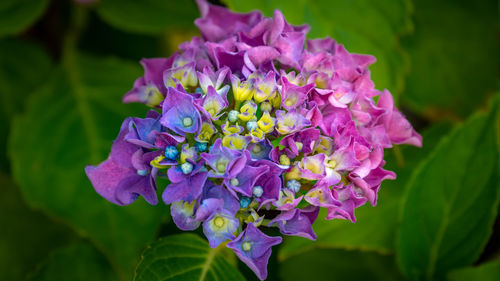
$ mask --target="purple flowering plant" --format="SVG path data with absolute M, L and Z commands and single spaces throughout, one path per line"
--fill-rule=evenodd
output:
M 130 117 L 124 120 L 107 160 L 96 166 L 88 166 L 85 170 L 96 191 L 107 200 L 118 205 L 131 205 L 140 195 L 151 205 L 158 204 L 157 190 L 161 190 L 163 203 L 170 205 L 173 222 L 182 230 L 194 230 L 201 226 L 211 248 L 224 244 L 262 280 L 267 278 L 267 265 L 272 246 L 282 243 L 282 237 L 272 237 L 263 233 L 264 229 L 275 227 L 284 235 L 300 236 L 312 240 L 317 239 L 313 227 L 321 208 L 326 208 L 326 219 L 343 219 L 355 222 L 355 209 L 368 202 L 375 207 L 382 180 L 396 178 L 395 173 L 384 169 L 384 150 L 398 144 L 422 145 L 422 138 L 394 105 L 393 96 L 386 90 L 378 91 L 370 77 L 369 65 L 375 62 L 374 56 L 350 53 L 332 38 L 305 40 L 309 27 L 290 25 L 278 9 L 271 18 L 263 17 L 259 11 L 242 14 L 198 0 L 201 17 L 194 21 L 202 35 L 179 45 L 179 51 L 168 58 L 143 59 L 144 75 L 136 80 L 131 90 L 124 95 L 123 102 L 141 102 L 150 108 L 144 118 Z M 168 186 L 157 186 L 157 177 L 169 178 Z

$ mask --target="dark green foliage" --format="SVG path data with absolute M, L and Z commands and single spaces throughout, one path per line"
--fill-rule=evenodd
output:
M 41 48 L 35 44 L 19 40 L 3 39 L 0 42 L 0 94 L 0 129 L 4 132 L 8 132 L 10 127 L 10 122 L 16 114 L 20 113 L 24 109 L 24 105 L 27 99 L 33 91 L 45 84 L 50 74 L 52 67 L 52 63 L 47 53 Z M 0 134 L 0 168 L 7 170 L 8 165 L 7 163 L 6 146 L 8 134 Z
M 80 234 L 94 242 L 110 259 L 123 275 L 130 277 L 138 256 L 143 247 L 154 238 L 166 208 L 161 206 L 154 207 L 141 200 L 126 208 L 113 205 L 99 196 L 93 189 L 83 170 L 88 163 L 97 164 L 106 158 L 112 141 L 117 135 L 121 123 L 124 118 L 134 113 L 135 106 L 121 105 L 121 96 L 130 86 L 131 82 L 141 74 L 138 65 L 116 59 L 108 59 L 76 54 L 61 68 L 57 69 L 47 83 L 29 99 L 25 115 L 15 119 L 10 137 L 10 154 L 14 177 L 20 185 L 29 204 L 36 206 L 67 222 Z
M 281 268 L 281 274 L 284 281 L 295 280 L 313 280 L 322 281 L 337 280 L 342 281 L 347 280 L 351 281 L 374 280 L 387 281 L 404 279 L 397 269 L 395 262 L 394 255 L 381 254 L 376 252 L 370 251 L 335 249 L 323 249 L 319 248 L 310 251 L 306 251 L 298 255 L 285 259 Z
M 0 203 L 2 207 L 2 214 L 0 217 L 0 224 L 3 228 L 0 232 L 0 280 L 23 280 L 28 276 L 28 272 L 32 271 L 42 259 L 47 257 L 50 250 L 75 240 L 76 236 L 67 226 L 53 221 L 41 212 L 32 210 L 23 202 L 21 193 L 18 186 L 13 183 L 7 176 L 0 172 Z
M 467 267 L 450 272 L 447 279 L 451 281 L 461 281 L 474 280 L 489 281 L 493 281 L 497 280 L 500 275 L 500 259 L 497 258 L 495 261 L 489 262 L 479 266 L 471 267 Z
M 499 66 L 500 56 L 499 47 L 500 47 L 498 14 L 498 1 L 492 0 L 486 0 L 477 2 L 460 0 L 417 0 L 415 4 L 415 32 L 404 40 L 404 46 L 409 52 L 412 64 L 411 72 L 407 77 L 407 89 L 402 97 L 408 105 L 422 113 L 434 118 L 445 116 L 457 118 L 465 118 L 479 106 L 486 103 L 487 98 L 497 89 L 497 83 L 500 72 Z
M 103 255 L 89 243 L 83 242 L 79 242 L 54 251 L 48 258 L 41 263 L 34 273 L 29 276 L 28 280 L 33 281 L 65 281 L 69 280 L 76 281 L 118 281 L 116 275 L 111 268 L 109 263 Z
M 499 121 L 499 106 L 495 104 L 488 115 L 480 114 L 471 118 L 463 125 L 455 129 L 450 135 L 443 139 L 430 156 L 422 162 L 413 174 L 409 184 L 409 189 L 405 200 L 397 246 L 400 264 L 403 271 L 413 280 L 431 279 L 442 276 L 452 269 L 470 264 L 477 259 L 488 239 L 497 214 L 500 192 L 499 162 L 500 156 L 497 146 L 498 137 L 494 127 Z
M 164 32 L 168 29 L 186 28 L 191 29 L 194 20 L 199 14 L 193 1 L 175 1 L 153 0 L 144 0 L 140 1 L 130 0 L 102 0 L 97 8 L 97 12 L 101 17 L 112 25 L 118 28 L 135 33 L 160 34 Z
M 339 43 L 344 44 L 348 51 L 358 53 L 376 55 L 377 61 L 371 68 L 373 79 L 379 89 L 387 88 L 397 97 L 403 88 L 404 77 L 408 71 L 409 63 L 406 52 L 399 45 L 399 36 L 412 31 L 412 25 L 410 17 L 411 5 L 408 0 L 386 0 L 376 1 L 366 0 L 344 1 L 317 0 L 311 1 L 287 0 L 273 0 L 269 1 L 261 0 L 252 1 L 232 0 L 226 0 L 227 5 L 237 11 L 246 12 L 257 9 L 262 11 L 266 16 L 272 16 L 274 10 L 279 9 L 283 12 L 288 22 L 298 25 L 307 24 L 312 28 L 307 38 L 316 38 L 329 36 L 335 38 Z
M 49 3 L 49 0 L 2 0 L 0 4 L 0 37 L 7 35 L 19 33 L 23 31 L 36 21 L 43 13 Z
M 180 234 L 165 237 L 149 246 L 144 252 L 138 265 L 134 281 L 152 281 L 169 280 L 188 281 L 190 280 L 209 281 L 244 281 L 245 279 L 238 271 L 235 267 L 230 264 L 221 253 L 225 246 L 223 245 L 215 249 L 211 249 L 206 241 L 193 234 Z

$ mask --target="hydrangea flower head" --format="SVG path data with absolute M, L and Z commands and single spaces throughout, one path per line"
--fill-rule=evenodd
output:
M 140 102 L 151 108 L 144 118 L 131 117 L 124 120 L 119 134 L 112 146 L 109 158 L 97 166 L 87 166 L 86 172 L 96 191 L 107 200 L 119 205 L 129 205 L 140 196 L 153 205 L 158 203 L 156 189 L 161 188 L 163 202 L 171 205 L 172 220 L 181 230 L 193 230 L 201 226 L 212 248 L 225 244 L 263 280 L 267 278 L 267 263 L 273 246 L 282 242 L 281 237 L 270 237 L 262 232 L 274 226 L 284 235 L 293 235 L 316 240 L 313 225 L 321 208 L 327 208 L 327 219 L 346 219 L 355 222 L 354 209 L 368 202 L 375 206 L 379 189 L 383 179 L 395 179 L 395 173 L 383 169 L 383 151 L 395 144 L 407 144 L 421 146 L 422 138 L 394 105 L 391 93 L 377 90 L 371 80 L 368 66 L 376 61 L 372 56 L 349 53 L 343 46 L 330 38 L 305 40 L 309 27 L 289 25 L 280 11 L 275 11 L 273 18 L 264 18 L 260 12 L 242 14 L 199 0 L 201 17 L 195 21 L 202 35 L 178 46 L 180 51 L 168 58 L 143 59 L 144 75 L 136 80 L 131 90 L 123 98 L 123 102 Z M 156 186 L 157 177 L 169 178 L 168 186 Z

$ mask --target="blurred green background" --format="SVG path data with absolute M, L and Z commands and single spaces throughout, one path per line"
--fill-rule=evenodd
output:
M 83 171 L 85 164 L 96 164 L 105 159 L 123 118 L 131 115 L 142 116 L 145 111 L 141 105 L 121 105 L 121 97 L 142 73 L 138 60 L 143 57 L 169 56 L 180 43 L 198 34 L 192 21 L 199 15 L 195 1 L 135 0 L 66 1 L 60 0 L 1 0 L 0 5 L 0 239 L 0 280 L 198 280 L 206 268 L 205 280 L 256 280 L 254 274 L 225 249 L 210 250 L 205 240 L 191 234 L 183 234 L 169 221 L 168 206 L 149 206 L 142 199 L 127 207 L 115 206 L 95 194 Z M 316 242 L 293 237 L 274 249 L 269 266 L 269 280 L 500 280 L 500 221 L 497 217 L 500 198 L 500 128 L 498 91 L 500 86 L 499 1 L 426 0 L 223 0 L 214 3 L 242 12 L 258 9 L 270 17 L 274 9 L 281 9 L 289 22 L 296 24 L 308 23 L 311 27 L 309 38 L 331 36 L 352 52 L 372 54 L 378 58 L 371 70 L 377 89 L 390 89 L 401 109 L 424 138 L 423 149 L 401 146 L 386 152 L 387 168 L 396 171 L 399 179 L 382 183 L 378 207 L 364 206 L 356 211 L 357 223 L 318 220 L 314 228 L 319 237 Z

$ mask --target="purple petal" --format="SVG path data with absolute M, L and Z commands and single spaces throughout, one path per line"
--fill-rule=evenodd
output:
M 301 173 L 301 177 L 307 179 L 314 180 L 318 180 L 324 178 L 326 174 L 325 160 L 326 156 L 322 153 L 320 153 L 312 156 L 304 157 L 299 164 L 299 169 Z
M 163 111 L 164 113 L 160 121 L 162 125 L 181 135 L 185 135 L 185 133 L 194 133 L 199 131 L 201 124 L 201 117 L 193 102 L 193 98 L 187 94 L 183 93 L 169 86 L 167 96 L 163 103 Z M 190 119 L 189 125 L 186 125 L 185 120 Z
M 135 145 L 128 142 L 124 139 L 129 132 L 131 118 L 126 118 L 122 124 L 119 135 L 113 143 L 108 159 L 101 163 L 97 167 L 91 166 L 87 166 L 85 170 L 96 191 L 102 196 L 111 202 L 120 205 L 127 205 L 133 202 L 141 195 L 151 204 L 157 204 L 155 180 L 156 172 L 152 174 L 150 166 L 144 166 L 143 154 L 142 149 Z M 137 175 L 137 168 L 144 168 L 149 174 L 144 176 Z
M 332 190 L 326 185 L 320 185 L 316 187 L 307 192 L 307 193 L 304 198 L 304 199 L 312 205 L 322 207 L 336 207 L 341 205 L 341 203 L 333 197 L 332 192 Z
M 195 215 L 196 220 L 203 221 L 210 217 L 211 216 L 215 213 L 221 211 L 223 207 L 224 201 L 223 199 L 211 198 L 206 198 L 208 199 L 203 199 L 202 202 L 196 211 L 196 217 Z
M 233 215 L 237 213 L 240 208 L 239 202 L 225 187 L 211 184 L 207 184 L 205 188 L 204 193 L 202 196 L 203 200 L 208 199 L 214 198 L 223 200 L 223 204 L 222 208 L 229 213 Z M 206 182 L 209 183 L 209 181 Z
M 85 170 L 87 175 L 98 194 L 99 194 L 112 203 L 119 205 L 126 205 L 130 204 L 136 200 L 138 196 L 142 195 L 148 203 L 155 205 L 158 201 L 155 188 L 153 185 L 149 176 L 139 176 L 136 169 L 122 166 L 112 159 L 110 158 L 100 164 L 96 167 L 92 166 L 87 166 Z
M 222 145 L 222 139 L 217 139 L 214 144 L 210 149 L 209 153 L 202 153 L 201 156 L 213 170 L 209 172 L 211 177 L 226 178 L 230 176 L 233 177 L 240 172 L 243 168 L 246 162 L 246 156 L 240 152 L 235 150 L 230 149 Z
M 249 58 L 254 66 L 258 67 L 265 62 L 271 60 L 271 61 L 277 58 L 280 54 L 281 53 L 274 48 L 269 46 L 259 46 L 250 49 L 247 51 Z
M 237 229 L 239 225 L 239 220 L 234 217 L 233 215 L 222 212 L 213 214 L 209 219 L 204 221 L 203 226 L 203 231 L 209 242 L 210 248 L 216 248 L 220 244 L 228 240 L 231 240 L 235 238 L 233 234 Z
M 158 88 L 163 84 L 163 72 L 167 69 L 171 68 L 174 60 L 178 57 L 175 55 L 167 59 L 163 58 L 159 58 L 143 59 L 140 61 L 142 66 L 143 66 L 145 71 L 144 78 L 146 82 L 152 81 Z M 166 90 L 164 87 L 160 89 L 164 91 Z
M 268 225 L 277 225 L 281 233 L 285 235 L 290 235 L 303 237 L 314 241 L 317 237 L 312 228 L 312 224 L 316 218 L 319 212 L 319 207 L 311 206 L 303 210 L 299 209 L 294 209 L 289 211 L 283 212 L 271 221 Z
M 315 142 L 319 139 L 320 135 L 320 130 L 313 128 L 308 128 L 290 135 L 284 137 L 279 143 L 284 146 L 289 148 L 294 154 L 294 156 L 298 156 L 301 151 L 305 156 L 312 152 L 313 147 L 312 147 Z
M 131 118 L 127 118 L 123 122 L 118 136 L 113 142 L 111 149 L 110 157 L 115 161 L 121 165 L 125 167 L 132 167 L 131 156 L 137 151 L 139 147 L 126 141 L 125 137 L 129 132 L 130 125 L 129 125 L 132 120 Z
M 200 221 L 196 220 L 194 217 L 194 206 L 195 202 L 190 203 L 182 201 L 178 201 L 171 204 L 171 215 L 174 222 L 178 228 L 185 231 L 189 231 L 197 229 L 200 225 Z
M 154 144 L 156 140 L 157 135 L 161 130 L 161 125 L 158 118 L 147 118 L 143 119 L 139 118 L 133 118 L 129 125 L 129 133 L 124 137 L 127 141 L 136 145 L 149 149 L 154 148 Z
M 252 198 L 252 189 L 255 183 L 258 178 L 269 170 L 269 167 L 263 165 L 258 167 L 246 166 L 235 176 L 231 178 L 224 179 L 224 184 L 230 189 L 245 195 Z M 237 185 L 233 185 L 233 182 L 237 182 Z
M 204 0 L 197 0 L 197 3 L 202 17 L 195 20 L 195 24 L 199 29 L 204 38 L 209 41 L 219 41 L 227 38 L 241 31 L 247 32 L 263 18 L 260 12 L 256 11 L 245 14 L 235 13 L 223 7 L 213 5 Z
M 304 86 L 297 86 L 291 83 L 284 77 L 282 77 L 282 99 L 281 104 L 286 110 L 290 110 L 298 106 L 303 104 L 307 97 L 309 92 L 314 88 L 314 84 L 308 84 Z
M 227 247 L 231 248 L 243 263 L 244 262 L 255 273 L 260 280 L 265 280 L 267 277 L 267 264 L 272 251 L 271 247 L 279 244 L 283 241 L 281 237 L 271 237 L 264 234 L 256 227 L 250 223 L 242 233 L 234 240 L 228 243 Z
M 382 120 L 383 121 L 388 135 L 393 143 L 400 144 L 409 144 L 420 147 L 422 146 L 422 137 L 413 129 L 411 125 L 401 113 L 397 109 L 393 108 L 393 102 L 392 95 L 385 89 L 380 96 L 378 106 L 386 109 L 387 111 L 385 115 L 383 115 Z
M 191 202 L 195 199 L 199 197 L 202 193 L 203 187 L 207 178 L 208 174 L 207 172 L 201 172 L 185 178 L 184 180 L 176 183 L 172 183 L 167 186 L 162 195 L 163 200 L 165 204 L 169 204 L 173 202 L 181 200 Z
M 310 125 L 312 123 L 300 114 L 294 109 L 287 112 L 280 110 L 276 110 L 277 127 L 277 131 L 282 134 L 290 134 L 298 131 L 305 127 Z
M 266 138 L 265 140 L 257 143 L 250 143 L 247 147 L 247 149 L 250 153 L 252 159 L 261 159 L 270 160 L 269 153 L 270 155 L 271 150 L 273 147 L 270 141 Z
M 361 206 L 366 203 L 366 198 L 358 194 L 354 189 L 352 184 L 342 187 L 333 189 L 334 194 L 337 199 L 341 202 L 341 206 L 330 208 L 328 208 L 326 219 L 328 220 L 336 218 L 345 219 L 355 222 L 356 220 L 354 213 L 355 208 Z
M 336 41 L 334 39 L 330 38 L 326 37 L 328 38 L 315 39 L 307 40 L 307 45 L 308 51 L 313 52 L 328 52 L 333 54 L 335 50 Z
M 294 209 L 302 200 L 304 196 L 302 195 L 297 198 L 295 198 L 293 193 L 287 189 L 282 189 L 281 193 L 280 194 L 280 200 L 273 203 L 273 204 L 278 207 L 275 209 L 282 211 L 286 211 Z

